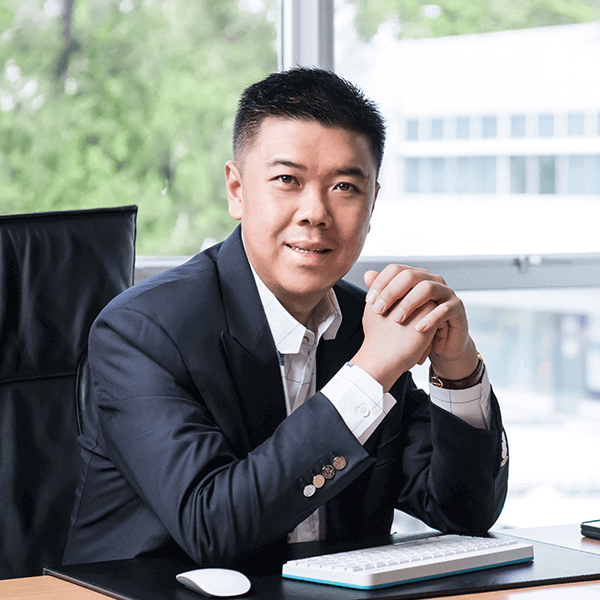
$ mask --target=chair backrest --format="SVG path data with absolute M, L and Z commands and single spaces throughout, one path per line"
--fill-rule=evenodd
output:
M 0 578 L 41 575 L 43 566 L 60 565 L 74 498 L 78 455 L 75 393 L 78 365 L 85 354 L 90 326 L 102 308 L 115 296 L 133 283 L 137 206 L 116 208 L 2 216 L 0 220 Z

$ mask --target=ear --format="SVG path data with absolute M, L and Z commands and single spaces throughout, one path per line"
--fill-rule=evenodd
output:
M 376 183 L 376 187 L 374 195 L 373 202 L 371 208 L 371 213 L 370 215 L 371 217 L 375 206 L 376 201 L 381 187 L 379 183 Z
M 371 228 L 371 224 L 370 222 L 373 212 L 380 188 L 380 184 L 376 182 L 376 187 L 369 217 L 369 221 L 368 232 L 370 232 Z
M 232 161 L 228 161 L 225 166 L 226 186 L 228 201 L 228 208 L 230 216 L 236 220 L 241 220 L 242 214 L 242 182 L 240 172 L 236 164 Z

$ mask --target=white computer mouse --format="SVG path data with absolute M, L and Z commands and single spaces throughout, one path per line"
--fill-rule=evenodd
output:
M 245 575 L 237 571 L 228 569 L 218 568 L 202 568 L 181 573 L 175 576 L 177 580 L 189 589 L 209 597 L 221 597 L 238 596 L 244 594 L 250 590 L 251 583 Z

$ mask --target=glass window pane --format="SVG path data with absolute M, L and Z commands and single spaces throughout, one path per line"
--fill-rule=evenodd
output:
M 459 117 L 456 121 L 456 137 L 459 139 L 468 139 L 470 134 L 469 129 L 470 119 L 467 117 Z
M 549 137 L 554 135 L 554 115 L 539 115 L 539 128 L 538 133 L 540 137 Z
M 511 156 L 510 159 L 511 181 L 511 193 L 525 193 L 526 189 L 526 160 L 525 156 Z
M 484 358 L 489 375 L 500 403 L 511 455 L 508 499 L 497 526 L 522 527 L 564 523 L 564 513 L 582 515 L 593 513 L 600 501 L 600 471 L 589 467 L 588 457 L 597 458 L 597 428 L 600 417 L 600 316 L 596 313 L 600 302 L 600 289 L 571 289 L 464 291 L 459 294 L 465 305 L 471 334 Z M 412 369 L 417 385 L 426 386 L 428 382 L 428 367 L 424 366 Z M 561 456 L 548 461 L 547 450 L 557 439 L 561 439 Z
M 482 161 L 483 179 L 483 193 L 496 193 L 496 157 L 483 157 Z
M 584 135 L 584 114 L 580 113 L 576 114 L 569 114 L 567 122 L 567 129 L 568 135 Z
M 457 193 L 458 161 L 457 157 L 446 157 L 445 160 L 444 171 L 445 169 L 445 191 L 448 193 Z
M 440 118 L 434 118 L 431 122 L 431 139 L 443 139 L 444 135 L 444 120 Z
M 406 140 L 417 140 L 419 137 L 419 123 L 417 119 L 408 119 L 406 122 Z
M 482 120 L 482 137 L 487 138 L 493 138 L 497 136 L 497 120 L 495 116 L 485 116 Z
M 470 157 L 470 187 L 469 191 L 472 193 L 483 193 L 484 189 L 484 179 L 485 175 L 484 162 L 484 157 Z
M 466 193 L 470 191 L 471 171 L 471 161 L 470 157 L 458 157 L 457 162 L 457 193 Z
M 526 120 L 525 116 L 521 115 L 512 115 L 511 118 L 511 137 L 524 137 L 525 135 Z
M 539 193 L 544 194 L 555 194 L 555 182 L 556 176 L 555 157 L 553 156 L 539 156 L 539 162 L 540 180 Z
M 419 192 L 419 158 L 405 158 L 405 191 L 409 193 L 415 193 Z
M 431 158 L 431 168 L 432 174 L 431 191 L 435 193 L 440 193 L 445 192 L 445 158 Z
M 463 292 L 461 296 L 466 307 L 471 333 L 485 359 L 489 374 L 502 407 L 503 418 L 512 455 L 508 500 L 501 518 L 503 522 L 525 527 L 535 524 L 561 523 L 561 517 L 553 521 L 552 509 L 545 502 L 540 502 L 542 487 L 544 498 L 570 515 L 594 510 L 594 503 L 600 502 L 600 470 L 585 468 L 586 456 L 597 456 L 597 427 L 600 413 L 600 318 L 597 313 L 600 294 L 598 289 L 548 289 L 481 292 Z M 560 439 L 561 455 L 550 461 L 544 449 L 556 439 Z
M 404 237 L 394 243 L 398 252 L 421 254 L 507 253 L 540 252 L 542 248 L 571 253 L 594 248 L 588 235 L 576 234 L 582 221 L 585 227 L 595 219 L 600 221 L 600 204 L 578 206 L 587 216 L 561 236 L 551 234 L 565 222 L 564 202 L 544 203 L 543 212 L 550 226 L 537 228 L 533 234 L 501 238 L 481 235 L 473 240 L 473 228 L 458 216 L 468 211 L 470 200 L 465 195 L 495 189 L 493 200 L 480 207 L 492 223 L 510 212 L 499 208 L 518 200 L 520 205 L 511 208 L 512 214 L 539 215 L 539 194 L 564 196 L 568 194 L 568 153 L 578 154 L 577 150 L 565 148 L 569 114 L 583 114 L 582 105 L 595 117 L 600 110 L 597 90 L 600 83 L 600 53 L 595 51 L 597 31 L 591 25 L 543 27 L 471 36 L 454 35 L 427 38 L 422 28 L 408 30 L 407 23 L 384 18 L 370 34 L 365 31 L 367 15 L 364 1 L 336 0 L 336 37 L 336 69 L 344 76 L 360 85 L 380 106 L 392 132 L 396 131 L 395 123 L 401 123 L 401 140 L 389 134 L 385 159 L 401 165 L 406 157 L 430 156 L 431 120 L 444 119 L 444 156 L 434 149 L 435 156 L 444 158 L 444 190 L 449 196 L 446 205 L 432 205 L 445 215 L 446 232 L 425 247 L 416 239 Z M 387 180 L 383 169 L 378 205 L 373 215 L 373 232 L 379 219 L 385 224 L 393 220 L 397 204 L 418 212 L 428 202 L 439 202 L 439 198 L 429 198 L 433 183 L 430 165 L 419 184 L 419 198 L 402 198 L 406 184 L 402 176 L 402 190 L 397 190 L 397 169 L 388 170 L 393 175 Z M 419 139 L 403 145 L 407 119 L 418 119 L 420 123 Z M 484 154 L 490 156 L 496 155 L 495 184 L 493 176 L 482 179 L 484 167 L 477 162 Z M 525 117 L 525 138 L 511 138 L 510 116 Z M 565 68 L 568 62 L 589 65 L 586 78 L 577 77 L 576 70 Z M 525 156 L 519 167 L 519 184 L 515 181 L 517 165 L 511 166 L 511 155 Z M 381 2 L 369 2 L 369 18 L 383 9 Z M 380 243 L 367 239 L 366 252 L 375 252 Z M 507 57 L 514 57 L 514 66 L 506 70 Z M 540 168 L 539 154 L 557 157 L 543 161 Z M 478 61 L 478 77 L 473 77 L 474 60 Z M 521 146 L 529 134 L 535 138 L 542 136 Z M 390 72 L 395 80 L 403 85 L 390 85 Z M 523 132 L 523 118 L 514 123 Z M 382 250 L 390 252 L 380 235 Z M 560 107 L 560 113 L 551 111 L 550 106 Z M 435 27 L 443 25 L 438 18 Z
M 585 179 L 584 160 L 584 156 L 570 155 L 568 158 L 568 194 L 581 194 L 585 193 Z

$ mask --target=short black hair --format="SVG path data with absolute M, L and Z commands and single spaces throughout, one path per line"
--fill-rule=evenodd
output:
M 274 73 L 247 88 L 242 94 L 234 123 L 233 142 L 234 157 L 237 161 L 244 147 L 251 146 L 264 119 L 274 117 L 303 120 L 313 120 L 325 126 L 338 127 L 366 135 L 369 138 L 378 174 L 382 162 L 385 142 L 385 122 L 374 102 L 366 98 L 361 89 L 331 71 L 316 68 L 296 67 L 286 71 Z

